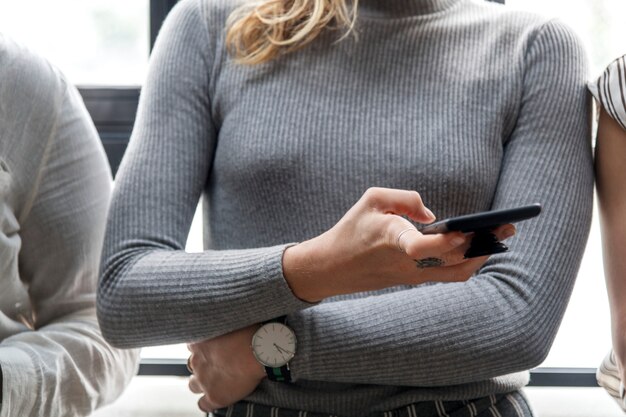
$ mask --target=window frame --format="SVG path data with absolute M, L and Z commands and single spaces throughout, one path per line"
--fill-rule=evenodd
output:
M 140 93 L 140 87 L 78 87 L 99 134 L 106 152 L 114 177 L 130 138 L 135 119 Z M 596 368 L 567 368 L 537 368 L 531 371 L 530 387 L 598 387 L 595 376 Z M 141 359 L 138 375 L 143 376 L 189 376 L 185 360 L 179 359 L 145 359 Z M 166 16 L 175 5 L 178 0 L 150 0 L 150 50 L 152 50 L 159 30 Z M 506 0 L 487 0 L 503 4 Z

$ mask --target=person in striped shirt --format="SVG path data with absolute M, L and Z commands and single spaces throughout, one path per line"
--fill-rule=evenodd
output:
M 626 293 L 626 265 L 624 254 L 626 246 L 626 194 L 623 187 L 626 182 L 626 165 L 623 160 L 626 155 L 626 54 L 611 63 L 597 80 L 589 84 L 589 88 L 597 103 L 599 115 L 596 148 L 596 181 L 601 224 L 604 264 L 605 274 L 609 298 L 612 326 L 613 348 L 605 358 L 597 372 L 598 383 L 602 386 L 615 398 L 622 409 L 626 410 L 626 402 L 623 383 L 626 379 Z

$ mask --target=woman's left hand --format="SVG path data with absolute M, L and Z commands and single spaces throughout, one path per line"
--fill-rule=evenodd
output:
M 191 354 L 188 364 L 192 373 L 189 383 L 189 387 L 192 392 L 203 395 L 198 402 L 199 408 L 206 412 L 231 405 L 251 394 L 266 375 L 264 368 L 254 357 L 251 346 L 252 337 L 260 325 L 253 325 L 210 340 L 188 344 L 188 348 Z

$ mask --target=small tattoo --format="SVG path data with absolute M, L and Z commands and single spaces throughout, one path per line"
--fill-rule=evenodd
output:
M 427 258 L 426 258 L 419 260 L 415 260 L 416 264 L 417 267 L 421 269 L 433 267 L 438 267 L 443 266 L 445 262 L 442 259 L 431 257 Z

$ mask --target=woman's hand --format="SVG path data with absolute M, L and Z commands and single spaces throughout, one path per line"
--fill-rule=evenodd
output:
M 471 237 L 458 232 L 433 235 L 422 235 L 403 215 L 418 223 L 432 223 L 436 218 L 424 205 L 419 194 L 414 191 L 380 188 L 371 188 L 366 191 L 362 197 L 333 228 L 321 235 L 285 250 L 283 261 L 283 269 L 285 277 L 296 296 L 306 301 L 315 302 L 334 295 L 376 290 L 397 285 L 415 285 L 430 281 L 450 282 L 468 280 L 489 256 L 465 260 L 464 255 L 469 247 Z M 515 234 L 513 225 L 504 225 L 493 232 L 500 241 Z
M 188 348 L 191 353 L 188 364 L 192 373 L 189 383 L 189 387 L 192 392 L 203 395 L 198 402 L 198 406 L 205 412 L 228 406 L 244 398 L 253 392 L 266 375 L 264 368 L 254 357 L 251 346 L 252 337 L 260 325 L 257 324 L 226 334 L 210 340 L 188 344 Z

